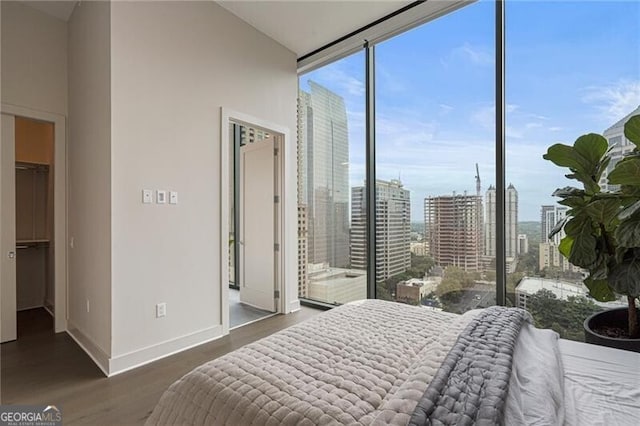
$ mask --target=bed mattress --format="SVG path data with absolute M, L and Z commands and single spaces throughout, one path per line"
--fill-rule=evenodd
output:
M 571 426 L 595 425 L 618 426 L 636 426 L 640 424 L 640 354 L 632 352 L 565 340 L 560 340 L 560 349 L 564 371 L 566 425 Z
M 172 385 L 162 397 L 146 424 L 284 425 L 345 424 L 386 424 L 407 425 L 418 401 L 461 331 L 474 315 L 457 315 L 404 305 L 376 300 L 368 300 L 347 304 L 256 342 L 199 367 Z
M 346 304 L 237 350 L 197 368 L 174 383 L 163 395 L 146 424 L 267 425 L 364 425 L 451 424 L 447 419 L 457 418 L 456 424 L 472 424 L 484 417 L 484 424 L 588 426 L 592 425 L 637 426 L 640 414 L 640 354 L 558 339 L 557 332 L 537 329 L 525 320 L 511 345 L 494 339 L 514 324 L 509 315 L 531 319 L 526 312 L 516 309 L 492 320 L 490 316 L 507 307 L 472 311 L 459 315 L 379 300 L 366 300 Z M 485 402 L 499 393 L 486 394 L 496 383 L 503 391 L 496 401 L 483 408 L 472 401 Z M 459 346 L 471 337 L 490 340 L 470 340 L 471 358 Z M 477 415 L 473 406 L 481 410 L 498 408 L 497 414 Z M 494 364 L 503 364 L 508 370 L 492 372 Z M 488 319 L 486 332 L 478 333 L 478 326 Z M 445 391 L 434 394 L 433 388 L 446 383 Z M 445 366 L 456 374 L 444 375 Z M 450 363 L 452 357 L 459 360 L 456 366 Z

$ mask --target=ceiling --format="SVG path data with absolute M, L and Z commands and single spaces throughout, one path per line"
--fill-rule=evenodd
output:
M 252 26 L 297 54 L 300 57 L 360 28 L 399 9 L 414 1 L 411 0 L 355 0 L 349 1 L 313 0 L 277 1 L 265 0 L 243 1 L 233 0 L 229 1 L 221 0 L 216 0 L 217 3 Z
M 294 52 L 300 57 L 395 11 L 414 1 L 412 0 L 354 0 L 348 1 L 328 0 L 214 0 L 220 5 L 255 28 Z M 32 7 L 63 20 L 68 20 L 75 6 L 78 1 L 43 1 L 21 0 Z

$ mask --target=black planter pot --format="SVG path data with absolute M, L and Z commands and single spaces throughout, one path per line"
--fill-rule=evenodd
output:
M 607 337 L 595 333 L 593 329 L 603 325 L 614 326 L 624 328 L 628 328 L 628 308 L 618 308 L 596 313 L 587 318 L 584 322 L 585 336 L 585 342 L 588 343 L 636 352 L 640 352 L 640 339 L 628 339 Z M 638 317 L 640 320 L 640 310 L 638 310 Z

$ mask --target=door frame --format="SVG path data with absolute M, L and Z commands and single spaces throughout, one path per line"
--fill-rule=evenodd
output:
M 54 326 L 56 334 L 67 330 L 68 311 L 67 306 L 68 295 L 67 252 L 67 193 L 68 187 L 66 124 L 66 117 L 59 114 L 41 111 L 2 102 L 1 112 L 9 115 L 53 123 L 54 127 L 54 250 L 55 259 L 54 264 L 55 271 L 54 278 L 55 282 L 54 309 Z
M 285 230 L 286 208 L 289 197 L 285 190 L 286 183 L 285 164 L 287 160 L 284 148 L 291 143 L 288 128 L 253 116 L 222 107 L 220 131 L 221 136 L 220 165 L 221 163 L 220 188 L 220 285 L 221 321 L 224 336 L 229 333 L 229 246 L 228 241 L 230 213 L 230 173 L 229 160 L 234 141 L 230 136 L 229 128 L 231 124 L 238 124 L 263 129 L 278 137 L 279 150 L 278 161 L 276 167 L 278 192 L 280 196 L 280 202 L 278 203 L 276 233 L 280 248 L 276 253 L 276 288 L 279 292 L 280 296 L 276 303 L 276 313 L 288 313 L 286 303 L 289 296 L 287 292 L 287 257 L 285 253 L 289 251 L 286 243 L 288 234 Z

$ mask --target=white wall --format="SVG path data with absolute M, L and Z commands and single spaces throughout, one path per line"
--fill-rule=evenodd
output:
M 288 127 L 295 135 L 297 83 L 295 55 L 212 2 L 113 2 L 111 6 L 112 263 L 112 350 L 111 371 L 118 371 L 220 335 L 221 327 L 219 267 L 220 257 L 220 107 L 226 107 Z M 179 191 L 179 205 L 141 204 L 142 188 Z M 155 319 L 155 304 L 167 302 L 167 317 Z M 295 162 L 295 150 L 292 146 L 290 160 Z M 296 263 L 290 265 L 295 277 Z
M 93 2 L 83 2 L 76 7 L 69 22 L 69 139 L 68 143 L 69 201 L 69 238 L 74 240 L 68 256 L 68 271 L 69 329 L 72 334 L 96 359 L 103 369 L 107 370 L 107 358 L 111 353 L 112 283 L 111 264 L 111 156 L 110 7 L 108 2 Z M 91 308 L 87 312 L 87 299 Z
M 27 6 L 23 3 L 10 1 L 2 1 L 1 49 L 2 63 L 2 102 L 36 110 L 67 115 L 67 26 L 65 22 Z

